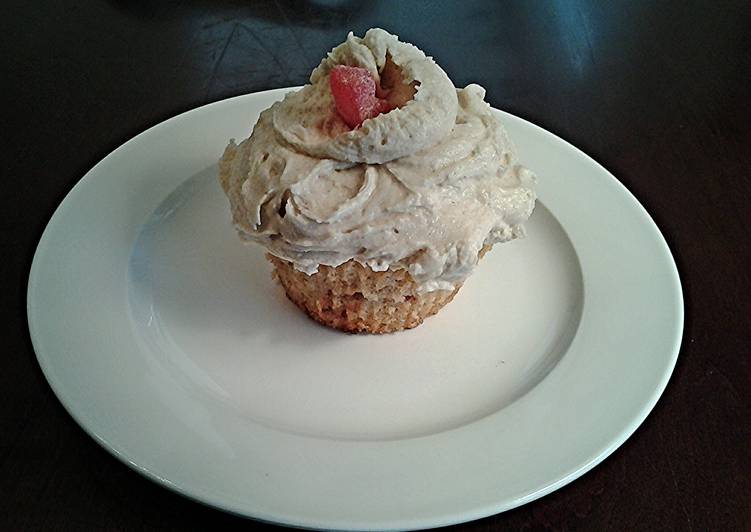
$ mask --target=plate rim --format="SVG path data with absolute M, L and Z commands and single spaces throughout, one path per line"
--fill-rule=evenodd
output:
M 470 521 L 509 510 L 544 496 L 575 480 L 603 461 L 624 443 L 645 421 L 664 392 L 673 373 L 682 345 L 685 323 L 685 299 L 679 270 L 669 244 L 652 217 L 633 193 L 610 172 L 590 156 L 564 139 L 529 121 L 512 114 L 501 111 L 504 116 L 510 116 L 541 134 L 564 144 L 567 149 L 594 163 L 601 174 L 608 176 L 609 184 L 619 189 L 640 212 L 641 217 L 648 221 L 651 231 L 663 248 L 668 258 L 677 305 L 672 309 L 675 313 L 676 333 L 670 341 L 672 348 L 666 369 L 652 393 L 628 425 L 622 429 L 606 448 L 565 476 L 534 492 L 521 495 L 515 500 L 487 506 L 477 507 L 461 516 L 446 516 L 428 521 L 418 518 L 413 521 L 402 519 L 397 523 L 387 518 L 378 523 L 337 523 L 333 529 L 384 529 L 384 523 L 388 529 L 431 528 Z M 95 178 L 97 168 L 107 159 L 141 137 L 166 124 L 180 119 L 199 110 L 210 111 L 212 107 L 255 97 L 280 95 L 297 87 L 290 87 L 245 94 L 214 102 L 185 111 L 146 129 L 111 151 L 82 176 L 65 195 L 47 222 L 35 250 L 27 282 L 27 319 L 30 337 L 36 358 L 48 383 L 65 410 L 81 428 L 108 452 L 132 469 L 158 484 L 199 503 L 220 509 L 232 514 L 265 522 L 305 528 L 332 529 L 331 523 L 308 521 L 286 520 L 277 515 L 250 514 L 234 506 L 176 484 L 139 464 L 86 424 L 65 392 L 63 384 L 57 381 L 40 344 L 40 334 L 34 319 L 34 292 L 38 287 L 41 255 L 53 225 L 58 222 L 62 210 L 82 188 Z

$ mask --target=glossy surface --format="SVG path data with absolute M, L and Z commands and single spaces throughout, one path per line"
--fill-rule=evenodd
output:
M 683 302 L 675 265 L 659 231 L 631 195 L 597 163 L 553 135 L 508 114 L 501 116 L 522 157 L 537 161 L 540 205 L 529 224 L 529 239 L 497 246 L 452 305 L 417 329 L 391 335 L 347 335 L 318 326 L 296 310 L 273 287 L 260 249 L 242 247 L 235 237 L 216 176 L 215 154 L 223 149 L 225 136 L 241 130 L 284 92 L 279 90 L 222 101 L 184 114 L 148 130 L 114 151 L 85 175 L 57 210 L 40 240 L 29 278 L 28 308 L 31 337 L 44 374 L 63 405 L 88 433 L 127 464 L 178 492 L 234 513 L 292 525 L 328 529 L 418 529 L 467 521 L 515 507 L 566 484 L 601 461 L 634 431 L 657 401 L 674 367 L 683 328 Z M 593 202 L 585 212 L 573 199 L 587 194 Z M 165 161 L 163 155 L 183 149 L 186 155 Z M 444 480 L 426 486 L 426 478 Z
M 6 529 L 183 528 L 250 524 L 174 495 L 129 470 L 94 443 L 62 409 L 39 370 L 26 331 L 26 283 L 34 249 L 51 214 L 76 181 L 101 158 L 140 131 L 179 112 L 229 96 L 303 82 L 320 57 L 350 29 L 360 32 L 378 23 L 429 49 L 458 85 L 476 81 L 487 87 L 490 103 L 538 123 L 576 145 L 605 165 L 636 195 L 659 224 L 678 261 L 686 297 L 686 334 L 675 375 L 653 413 L 620 450 L 584 477 L 549 496 L 502 515 L 456 527 L 460 530 L 571 529 L 583 530 L 700 529 L 744 530 L 751 521 L 751 457 L 747 450 L 751 432 L 751 367 L 747 353 L 751 338 L 748 215 L 751 191 L 748 79 L 751 68 L 751 10 L 746 2 L 686 6 L 684 2 L 637 3 L 591 2 L 490 4 L 452 3 L 411 4 L 336 2 L 149 2 L 113 1 L 15 5 L 2 17 L 4 87 L 8 91 L 6 165 L 1 232 L 6 256 L 0 267 L 4 275 L 5 355 L 0 358 L 0 526 Z

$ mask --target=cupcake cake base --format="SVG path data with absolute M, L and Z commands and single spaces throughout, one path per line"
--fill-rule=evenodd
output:
M 326 326 L 347 332 L 383 334 L 413 328 L 421 324 L 424 319 L 435 314 L 454 298 L 461 285 L 452 290 L 439 290 L 431 292 L 418 292 L 418 285 L 405 269 L 376 272 L 353 260 L 335 267 L 321 265 L 318 272 L 312 275 L 296 270 L 292 263 L 268 254 L 267 258 L 274 266 L 273 275 L 283 287 L 288 298 L 313 319 Z

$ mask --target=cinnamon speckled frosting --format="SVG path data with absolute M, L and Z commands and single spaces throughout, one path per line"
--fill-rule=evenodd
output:
M 535 175 L 517 162 L 515 151 L 498 117 L 484 101 L 484 88 L 473 84 L 457 90 L 444 71 L 417 48 L 380 29 L 370 29 L 362 39 L 350 34 L 345 42 L 333 49 L 313 72 L 309 84 L 262 112 L 249 138 L 238 144 L 231 140 L 220 162 L 220 182 L 230 201 L 234 223 L 242 239 L 261 243 L 271 254 L 292 262 L 297 269 L 312 275 L 320 265 L 337 266 L 352 259 L 377 271 L 406 268 L 424 291 L 453 289 L 473 271 L 482 247 L 523 236 L 522 223 L 530 217 L 535 201 Z M 337 114 L 329 86 L 328 73 L 337 63 L 367 68 L 377 80 L 388 57 L 400 68 L 404 82 L 418 86 L 414 98 L 402 107 L 364 121 L 360 127 L 351 131 Z

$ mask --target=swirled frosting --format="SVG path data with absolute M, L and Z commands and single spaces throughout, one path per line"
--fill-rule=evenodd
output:
M 515 151 L 498 117 L 484 101 L 485 89 L 475 84 L 457 90 L 444 71 L 417 48 L 380 29 L 370 29 L 362 39 L 349 34 L 346 41 L 332 50 L 313 72 L 309 84 L 262 112 L 249 138 L 238 144 L 231 140 L 220 162 L 220 182 L 230 201 L 234 224 L 242 238 L 263 244 L 271 254 L 292 262 L 297 269 L 312 275 L 320 265 L 336 266 L 353 259 L 377 271 L 406 268 L 424 291 L 452 289 L 473 271 L 482 247 L 523 236 L 522 224 L 531 214 L 535 203 L 534 174 L 518 163 Z M 400 69 L 403 82 L 418 88 L 406 105 L 366 121 L 353 131 L 338 117 L 329 86 L 328 73 L 337 64 L 367 68 L 377 81 L 388 59 Z

